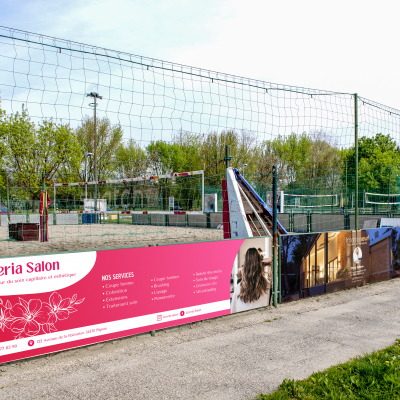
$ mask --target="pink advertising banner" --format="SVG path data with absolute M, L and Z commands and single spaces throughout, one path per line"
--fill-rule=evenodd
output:
M 0 363 L 44 354 L 192 322 L 268 305 L 271 299 L 270 286 L 271 242 L 270 238 L 253 238 L 244 240 L 233 240 L 161 246 L 4 258 L 0 260 Z
M 233 279 L 233 273 L 237 274 L 238 253 L 245 240 L 224 241 L 111 250 L 15 257 L 0 260 L 0 363 L 76 347 L 223 315 L 231 313 L 231 301 L 234 289 L 237 285 L 237 278 Z

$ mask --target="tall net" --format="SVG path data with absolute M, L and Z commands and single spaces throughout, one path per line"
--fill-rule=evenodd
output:
M 304 88 L 255 80 L 135 55 L 7 28 L 0 28 L 1 170 L 0 176 L 3 240 L 1 256 L 20 253 L 76 250 L 80 239 L 84 240 L 81 248 L 92 248 L 221 239 L 222 180 L 225 174 L 224 157 L 226 144 L 231 146 L 232 166 L 239 169 L 264 200 L 271 189 L 273 164 L 277 166 L 279 190 L 289 195 L 314 196 L 313 204 L 322 207 L 289 207 L 277 218 L 291 232 L 316 232 L 354 227 L 354 214 L 357 198 L 360 215 L 386 215 L 397 211 L 390 205 L 365 203 L 365 193 L 400 193 L 399 111 L 359 97 L 356 114 L 354 94 Z M 204 185 L 195 180 L 155 189 L 149 183 L 145 195 L 137 187 L 128 189 L 122 184 L 107 184 L 99 188 L 98 199 L 105 197 L 110 211 L 142 211 L 141 220 L 107 218 L 107 223 L 85 224 L 78 218 L 57 213 L 63 211 L 78 211 L 84 208 L 83 187 L 64 188 L 57 192 L 53 220 L 48 244 L 16 243 L 9 240 L 6 228 L 8 221 L 35 221 L 40 193 L 44 181 L 51 199 L 54 183 L 95 181 L 95 163 L 98 181 L 205 170 Z M 183 214 L 159 220 L 142 213 L 147 211 L 165 211 L 170 197 L 174 197 L 174 205 L 186 212 L 199 210 L 202 186 L 205 194 L 216 195 L 216 211 L 200 215 Z M 359 191 L 355 194 L 355 119 L 358 114 L 359 160 Z

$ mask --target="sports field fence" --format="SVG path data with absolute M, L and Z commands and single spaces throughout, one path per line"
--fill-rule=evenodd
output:
M 222 239 L 222 180 L 225 176 L 225 145 L 231 146 L 231 165 L 241 172 L 266 202 L 272 189 L 272 165 L 277 166 L 278 189 L 282 196 L 281 212 L 278 218 L 289 232 L 317 232 L 341 229 L 357 229 L 376 220 L 400 215 L 400 160 L 399 153 L 400 111 L 352 93 L 343 93 L 278 84 L 183 65 L 13 29 L 0 27 L 0 150 L 2 154 L 0 169 L 1 242 L 0 256 L 72 250 Z M 38 222 L 40 194 L 44 183 L 51 201 L 49 208 L 49 242 L 17 242 L 9 237 L 8 223 Z M 216 199 L 212 210 L 206 210 L 209 199 Z M 98 213 L 88 213 L 90 200 Z M 201 171 L 196 175 L 178 176 L 191 171 Z M 99 210 L 98 201 L 103 201 L 106 209 Z M 161 178 L 172 174 L 178 174 L 172 178 Z

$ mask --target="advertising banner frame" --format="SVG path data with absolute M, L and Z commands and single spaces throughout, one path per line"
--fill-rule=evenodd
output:
M 270 262 L 271 246 L 270 238 L 247 238 L 215 241 L 113 249 L 77 251 L 0 258 L 0 312 L 0 363 L 51 353 L 207 319 L 268 305 L 269 287 L 266 270 Z M 241 283 L 246 277 L 246 262 L 249 252 L 260 261 L 260 270 L 266 283 L 262 296 L 243 300 Z M 109 282 L 112 288 L 106 287 Z
M 330 232 L 300 233 L 281 235 L 281 246 L 279 254 L 282 271 L 279 276 L 279 280 L 282 280 L 282 302 L 318 295 L 386 280 L 400 275 L 400 228 L 378 228 L 358 230 L 346 230 Z

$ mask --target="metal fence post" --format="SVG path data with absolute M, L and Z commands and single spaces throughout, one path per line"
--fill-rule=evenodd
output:
M 278 244 L 277 221 L 277 181 L 276 166 L 272 166 L 273 176 L 273 306 L 277 309 L 277 303 L 278 297 L 277 288 L 278 284 L 277 279 L 277 248 Z
M 388 210 L 390 210 L 390 194 L 391 178 L 391 167 L 389 167 L 389 175 L 388 190 Z
M 9 190 L 8 175 L 6 178 L 6 186 L 7 204 L 7 214 L 8 220 L 7 224 L 8 228 L 8 234 L 10 230 L 10 209 L 9 194 Z M 10 238 L 10 235 L 9 236 Z
M 355 137 L 355 230 L 358 230 L 358 189 L 359 191 L 358 182 L 358 95 L 356 92 L 354 95 L 354 104 L 355 126 L 355 133 L 354 131 Z
M 290 228 L 289 228 L 291 232 L 294 232 L 294 217 L 293 210 L 291 210 L 291 214 L 289 215 L 290 217 Z
M 230 151 L 230 145 L 226 145 L 225 147 L 225 151 L 226 153 L 225 158 L 226 168 L 229 168 L 230 166 L 230 161 L 232 157 L 231 158 Z
M 206 214 L 206 225 L 207 229 L 211 229 L 211 222 L 210 213 L 206 213 L 205 216 Z
M 280 254 L 281 244 L 282 239 L 279 235 L 278 240 L 278 281 L 278 302 L 280 305 L 282 298 L 282 294 L 281 275 L 281 258 Z M 287 289 L 286 290 L 287 292 Z
M 47 207 L 47 193 L 46 195 L 43 199 L 46 204 L 43 204 L 43 212 L 42 221 L 43 230 L 42 234 L 43 234 L 41 241 L 47 241 L 47 231 L 46 227 L 47 213 L 48 212 Z M 45 176 L 43 172 L 42 177 L 42 191 L 45 192 L 46 192 Z M 40 214 L 39 216 L 39 221 L 40 219 Z

